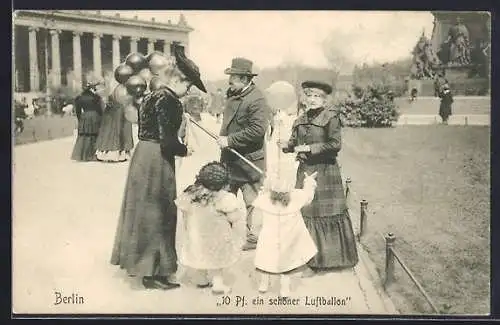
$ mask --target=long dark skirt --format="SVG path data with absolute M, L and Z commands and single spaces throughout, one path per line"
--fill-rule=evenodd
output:
M 132 124 L 125 117 L 122 105 L 117 104 L 113 106 L 108 106 L 104 114 L 96 145 L 97 151 L 97 159 L 104 161 L 124 161 L 128 159 L 128 153 L 132 150 L 134 145 L 133 143 Z
M 83 112 L 78 123 L 78 134 L 71 156 L 71 160 L 82 161 L 91 161 L 96 160 L 95 153 L 96 155 L 96 140 L 98 136 L 99 130 L 101 123 L 101 116 L 97 112 L 93 111 Z
M 162 157 L 159 143 L 139 141 L 131 160 L 126 186 L 110 264 L 117 265 L 126 270 L 129 275 L 146 276 L 158 275 L 166 276 L 177 271 L 177 256 L 175 246 L 176 238 L 177 209 L 174 202 L 176 195 L 175 162 L 173 157 L 169 162 Z
M 356 246 L 356 242 L 352 225 L 347 209 L 345 194 L 340 169 L 338 164 L 323 164 L 309 165 L 302 163 L 298 167 L 296 188 L 303 188 L 304 173 L 310 174 L 317 172 L 317 186 L 314 198 L 310 205 L 303 207 L 301 210 L 305 223 L 317 247 L 318 251 L 316 255 L 308 264 L 310 268 L 321 269 L 352 267 L 356 265 L 358 261 L 358 256 Z
M 353 267 L 358 263 L 358 256 L 355 237 L 353 230 L 351 221 L 347 209 L 345 213 L 326 217 L 304 217 L 305 224 L 309 231 L 318 249 L 318 253 L 308 262 L 308 266 L 314 269 L 342 268 Z
M 452 104 L 453 100 L 452 99 L 448 97 L 445 97 L 441 99 L 441 101 L 439 110 L 439 114 L 440 116 L 443 120 L 447 120 L 452 114 Z

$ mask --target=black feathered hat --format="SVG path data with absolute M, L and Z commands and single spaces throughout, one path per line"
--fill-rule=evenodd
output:
M 198 67 L 193 61 L 186 57 L 183 47 L 175 45 L 173 50 L 176 61 L 177 66 L 196 87 L 202 91 L 206 93 L 207 91 L 203 83 L 200 79 L 201 75 Z

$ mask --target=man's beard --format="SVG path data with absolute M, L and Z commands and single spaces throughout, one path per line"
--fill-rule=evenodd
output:
M 228 89 L 227 94 L 228 98 L 229 97 L 239 94 L 241 92 L 243 88 L 237 89 L 234 88 L 230 86 Z

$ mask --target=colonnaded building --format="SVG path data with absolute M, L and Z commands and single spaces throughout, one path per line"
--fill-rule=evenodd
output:
M 153 18 L 149 21 L 139 20 L 137 16 L 130 18 L 121 17 L 118 12 L 114 16 L 105 14 L 100 11 L 19 10 L 13 13 L 13 59 L 14 93 L 30 96 L 46 92 L 47 88 L 67 87 L 75 91 L 80 91 L 83 83 L 92 75 L 102 77 L 108 80 L 112 79 L 114 70 L 130 52 L 139 52 L 145 55 L 154 51 L 159 51 L 170 55 L 173 43 L 181 44 L 189 54 L 189 33 L 193 31 L 182 14 L 177 22 L 160 22 Z

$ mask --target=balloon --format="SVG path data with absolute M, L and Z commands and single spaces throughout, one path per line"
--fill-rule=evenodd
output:
M 121 84 L 124 84 L 129 78 L 131 76 L 135 73 L 134 72 L 133 68 L 126 64 L 122 63 L 115 69 L 114 76 L 117 82 Z
M 131 67 L 134 71 L 134 73 L 137 73 L 144 68 L 147 67 L 147 63 L 145 58 L 142 54 L 138 53 L 130 53 L 126 58 L 125 63 Z
M 130 104 L 132 102 L 133 98 L 129 93 L 125 85 L 120 84 L 115 87 L 115 88 L 112 94 L 112 97 L 114 101 L 125 106 Z
M 146 58 L 148 65 L 150 69 L 153 74 L 157 74 L 161 68 L 171 64 L 171 60 L 165 55 L 159 52 L 155 51 L 155 52 L 149 54 Z
M 289 83 L 285 81 L 277 81 L 267 88 L 265 92 L 268 103 L 274 113 L 278 110 L 288 110 L 297 100 L 297 95 L 293 86 Z
M 137 123 L 138 121 L 138 109 L 132 104 L 128 105 L 127 105 L 124 110 L 125 117 L 129 122 L 133 123 Z
M 146 82 L 143 78 L 138 75 L 134 75 L 129 78 L 125 84 L 128 91 L 132 96 L 137 97 L 141 96 L 143 94 L 147 87 L 147 83 Z
M 149 89 L 152 91 L 159 90 L 157 89 L 165 88 L 166 86 L 159 77 L 155 76 L 150 80 L 149 87 Z
M 144 68 L 137 74 L 140 76 L 145 80 L 147 81 L 145 82 L 150 82 L 150 81 L 153 76 L 153 75 L 150 69 L 148 68 Z

